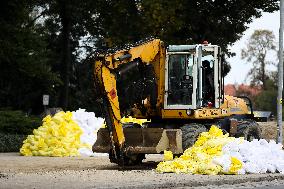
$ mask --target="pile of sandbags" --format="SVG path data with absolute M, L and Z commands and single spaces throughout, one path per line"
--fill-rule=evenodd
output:
M 93 112 L 87 112 L 83 109 L 80 109 L 74 112 L 64 112 L 62 111 L 56 114 L 52 117 L 48 115 L 43 120 L 43 125 L 33 131 L 33 135 L 29 135 L 23 143 L 23 145 L 20 151 L 21 154 L 27 156 L 55 156 L 59 157 L 66 156 L 74 156 L 85 155 L 89 156 L 94 155 L 91 150 L 91 146 L 93 145 L 96 140 L 97 135 L 96 134 L 97 130 L 103 125 L 105 119 L 96 117 Z
M 277 172 L 284 173 L 284 152 L 281 144 L 277 144 L 272 140 L 269 142 L 263 139 L 258 140 L 256 139 L 250 142 L 245 140 L 241 142 L 236 142 L 237 140 L 232 141 L 223 147 L 223 155 L 220 157 L 215 159 L 216 162 L 224 167 L 228 167 L 228 163 L 226 163 L 228 157 L 235 157 L 241 161 L 243 166 L 238 172 L 239 174 L 252 173 L 273 173 Z
M 34 130 L 33 135 L 29 135 L 25 141 L 20 151 L 21 154 L 27 156 L 60 156 L 58 157 L 65 156 L 78 156 L 79 154 L 78 149 L 83 146 L 80 141 L 80 137 L 82 133 L 82 129 L 78 125 L 72 118 L 72 112 L 63 112 L 63 111 L 56 114 L 52 117 L 48 115 L 43 120 L 43 124 L 39 128 Z
M 221 129 L 217 128 L 216 126 L 212 126 L 208 132 L 202 132 L 194 145 L 186 150 L 183 155 L 178 158 L 173 159 L 172 153 L 168 151 L 165 152 L 163 162 L 159 163 L 156 170 L 161 173 L 164 172 L 187 173 L 192 174 L 207 174 L 211 175 L 222 174 L 234 174 L 257 173 L 264 173 L 268 172 L 272 173 L 277 172 L 284 173 L 284 154 L 281 144 L 277 144 L 273 141 L 268 142 L 263 139 L 259 140 L 247 141 L 242 138 L 229 137 L 228 134 L 224 135 Z
M 103 154 L 93 153 L 91 149 L 91 148 L 97 139 L 97 132 L 104 124 L 104 119 L 100 117 L 96 117 L 94 112 L 87 112 L 83 109 L 79 109 L 78 111 L 72 112 L 73 116 L 72 118 L 79 126 L 82 130 L 83 131 L 80 137 L 80 142 L 85 145 L 78 149 L 79 153 L 84 156 L 90 156 L 101 155 Z
M 20 154 L 27 156 L 56 156 L 60 157 L 65 156 L 96 156 L 107 155 L 100 153 L 93 153 L 91 148 L 97 139 L 97 132 L 100 128 L 105 126 L 103 118 L 96 117 L 94 112 L 86 112 L 85 109 L 80 109 L 73 112 L 59 112 L 52 117 L 49 115 L 44 118 L 42 126 L 41 126 L 33 131 L 33 135 L 29 135 L 23 143 L 23 145 L 20 150 Z M 148 120 L 142 119 L 137 119 L 130 117 L 120 119 L 122 123 L 132 122 L 133 123 L 137 123 L 141 125 Z

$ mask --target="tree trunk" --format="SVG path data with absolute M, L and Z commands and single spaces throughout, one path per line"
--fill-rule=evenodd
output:
M 70 1 L 68 0 L 58 0 L 59 5 L 60 9 L 60 13 L 62 28 L 61 34 L 62 36 L 62 49 L 61 70 L 61 77 L 63 82 L 63 86 L 60 92 L 60 99 L 59 103 L 61 107 L 65 110 L 68 108 L 69 98 L 69 88 L 71 68 L 71 58 L 70 41 L 71 21 Z
M 261 79 L 263 86 L 263 90 L 266 90 L 266 81 L 265 66 L 265 56 L 264 54 L 261 60 Z

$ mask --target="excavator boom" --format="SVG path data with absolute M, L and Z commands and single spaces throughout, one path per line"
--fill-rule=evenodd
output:
M 156 91 L 156 80 L 157 76 L 152 63 L 154 60 L 163 62 L 165 61 L 159 57 L 163 57 L 164 49 L 162 42 L 157 39 L 148 41 L 129 49 L 123 49 L 114 53 L 108 54 L 102 54 L 97 57 L 95 64 L 95 82 L 96 88 L 99 93 L 101 105 L 106 121 L 107 129 L 101 129 L 99 136 L 98 141 L 93 150 L 104 152 L 109 150 L 112 155 L 113 161 L 119 161 L 127 151 L 141 151 L 141 144 L 139 148 L 134 148 L 130 145 L 125 146 L 125 135 L 127 128 L 124 132 L 121 121 L 122 115 L 127 115 L 127 110 L 135 104 L 139 105 L 144 99 L 151 96 L 150 104 L 155 110 L 156 106 L 157 93 L 152 91 Z M 127 134 L 128 142 L 136 140 L 136 147 L 139 142 L 138 138 L 131 140 L 131 136 L 140 137 L 140 144 L 144 143 L 144 147 L 142 151 L 156 152 L 155 148 L 163 132 L 163 129 L 155 129 L 143 131 L 141 129 L 137 129 L 135 134 L 133 135 L 134 130 L 131 129 L 132 134 L 128 135 Z M 161 135 L 156 140 L 145 146 L 145 140 L 144 139 L 146 135 L 154 135 Z M 135 89 L 135 94 L 131 93 L 132 89 Z M 110 138 L 110 141 L 106 141 L 105 138 Z M 101 141 L 104 141 L 100 144 L 97 144 Z M 126 91 L 130 87 L 131 89 Z

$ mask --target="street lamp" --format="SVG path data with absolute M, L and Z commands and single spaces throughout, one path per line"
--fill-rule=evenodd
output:
M 277 143 L 283 144 L 282 143 L 282 100 L 283 82 L 283 30 L 284 12 L 284 0 L 280 0 L 280 20 L 279 39 L 279 58 L 278 71 L 279 69 L 278 76 L 278 88 L 277 107 Z

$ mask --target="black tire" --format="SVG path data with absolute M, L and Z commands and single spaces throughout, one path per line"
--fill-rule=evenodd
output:
M 200 133 L 205 132 L 207 132 L 207 130 L 205 126 L 201 124 L 193 123 L 189 124 L 187 124 L 182 127 L 181 126 L 182 134 L 182 144 L 183 150 L 185 150 L 193 145 L 196 141 Z
M 240 122 L 237 127 L 237 132 L 235 136 L 238 137 L 244 137 L 245 140 L 252 141 L 254 139 L 258 139 L 258 140 L 262 138 L 261 134 L 261 130 L 260 127 L 255 121 L 251 120 L 245 120 Z

